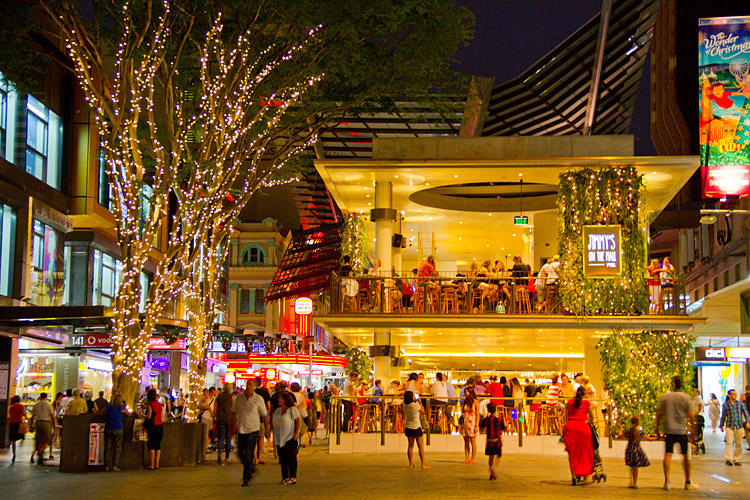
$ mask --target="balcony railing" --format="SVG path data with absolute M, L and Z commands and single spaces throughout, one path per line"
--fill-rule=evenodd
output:
M 431 277 L 392 277 L 369 275 L 353 277 L 343 277 L 334 272 L 331 278 L 330 314 L 414 314 L 425 315 L 502 314 L 521 315 L 536 314 L 545 315 L 568 314 L 560 304 L 557 279 L 550 278 L 539 280 L 534 277 L 522 277 L 509 275 L 497 275 L 493 277 L 470 277 L 443 272 Z M 686 315 L 686 298 L 682 281 L 678 279 L 671 287 L 666 286 L 658 290 L 658 295 L 643 314 Z

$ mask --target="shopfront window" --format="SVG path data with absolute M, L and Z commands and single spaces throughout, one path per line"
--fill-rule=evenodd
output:
M 27 95 L 25 167 L 27 172 L 56 189 L 60 189 L 62 164 L 62 146 L 63 130 L 61 118 L 33 97 Z
M 118 260 L 111 256 L 98 250 L 94 250 L 93 289 L 93 295 L 92 299 L 93 305 L 101 305 L 111 307 L 122 280 L 122 265 Z
M 0 294 L 9 297 L 13 295 L 13 276 L 15 245 L 16 223 L 16 211 L 4 204 L 0 204 Z
M 32 248 L 33 265 L 31 286 L 32 290 L 30 302 L 35 305 L 46 306 L 61 306 L 64 288 L 64 273 L 63 238 L 59 231 L 35 219 L 33 223 Z

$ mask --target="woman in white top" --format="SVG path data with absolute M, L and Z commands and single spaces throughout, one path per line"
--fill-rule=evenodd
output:
M 423 408 L 415 398 L 415 394 L 411 391 L 406 391 L 404 395 L 404 411 L 406 423 L 405 426 L 405 432 L 408 442 L 407 456 L 409 461 L 409 468 L 413 468 L 413 449 L 415 440 L 416 440 L 422 468 L 430 468 L 425 462 L 423 442 L 423 435 L 421 423 L 421 416 L 424 412 Z
M 281 466 L 282 480 L 280 484 L 296 484 L 297 466 L 298 440 L 300 436 L 301 424 L 302 423 L 299 411 L 295 406 L 292 396 L 286 392 L 281 392 L 279 398 L 280 407 L 274 412 L 272 419 L 272 424 L 274 444 L 277 448 L 277 452 Z

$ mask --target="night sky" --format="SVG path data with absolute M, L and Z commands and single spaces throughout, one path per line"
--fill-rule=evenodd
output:
M 476 18 L 475 37 L 466 48 L 461 49 L 456 57 L 460 62 L 456 69 L 468 74 L 495 78 L 497 84 L 515 77 L 550 51 L 598 13 L 601 9 L 602 0 L 466 0 L 459 2 L 471 8 Z M 656 153 L 650 138 L 649 111 L 649 64 L 647 60 L 640 86 L 630 133 L 635 135 L 635 155 L 655 155 Z

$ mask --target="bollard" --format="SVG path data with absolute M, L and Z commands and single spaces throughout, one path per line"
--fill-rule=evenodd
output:
M 380 431 L 381 437 L 381 446 L 385 446 L 385 439 L 386 441 L 385 432 L 385 417 L 386 407 L 385 403 L 384 398 L 381 397 L 379 402 L 380 410 L 380 423 L 381 433 Z

